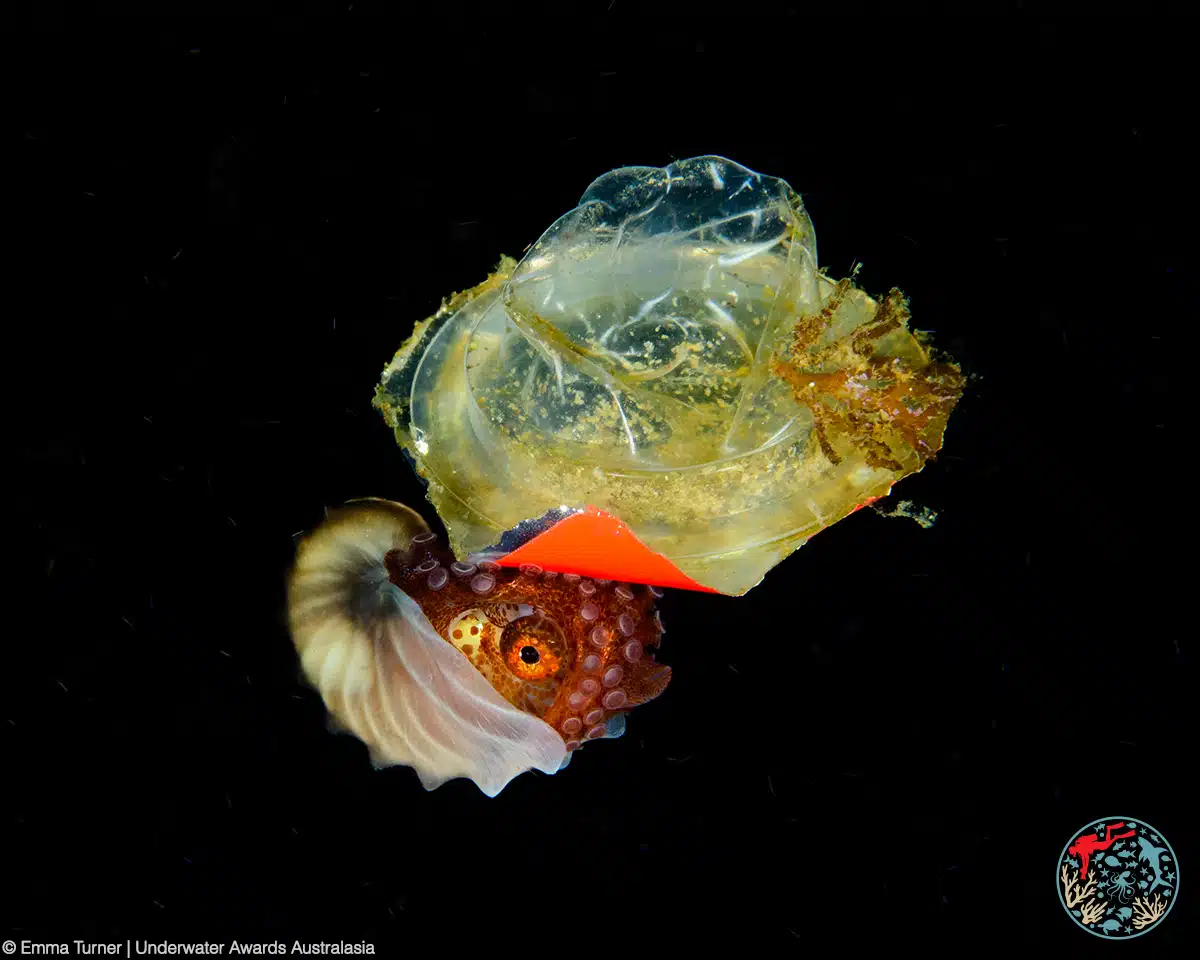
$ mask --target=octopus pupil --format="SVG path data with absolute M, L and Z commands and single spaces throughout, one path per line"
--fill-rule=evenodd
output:
M 527 664 L 536 664 L 540 658 L 539 652 L 532 646 L 526 645 L 521 648 L 520 653 L 521 660 Z

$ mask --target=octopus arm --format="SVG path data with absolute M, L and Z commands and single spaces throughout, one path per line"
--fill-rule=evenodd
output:
M 567 757 L 563 740 L 548 724 L 511 706 L 458 650 L 439 635 L 416 602 L 389 582 L 384 558 L 390 551 L 408 551 L 412 536 L 425 528 L 418 515 L 400 505 L 378 503 L 348 508 L 333 515 L 301 546 L 289 590 L 289 617 L 304 671 L 338 721 L 367 744 L 377 765 L 410 765 L 428 791 L 456 777 L 468 777 L 488 796 L 495 796 L 516 776 L 531 768 L 556 773 Z

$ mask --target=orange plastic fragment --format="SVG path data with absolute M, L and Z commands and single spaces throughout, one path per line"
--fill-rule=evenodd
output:
M 594 507 L 588 507 L 585 511 L 569 516 L 497 561 L 502 566 L 513 567 L 528 563 L 550 570 L 601 579 L 615 580 L 710 593 L 719 593 L 686 576 L 667 557 L 653 551 L 640 541 L 628 526 L 617 517 Z

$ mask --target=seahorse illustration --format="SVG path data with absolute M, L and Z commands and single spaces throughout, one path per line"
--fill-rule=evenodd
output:
M 1144 838 L 1138 838 L 1140 853 L 1139 859 L 1148 863 L 1154 873 L 1156 879 L 1146 892 L 1147 897 L 1160 883 L 1169 888 L 1170 884 L 1163 880 L 1159 864 L 1159 858 L 1161 854 L 1168 852 L 1168 847 L 1156 847 Z

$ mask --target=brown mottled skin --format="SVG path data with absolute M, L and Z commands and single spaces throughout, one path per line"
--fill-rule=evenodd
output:
M 604 734 L 604 724 L 616 713 L 623 713 L 660 695 L 669 683 L 670 667 L 656 663 L 647 649 L 635 662 L 626 658 L 625 647 L 632 640 L 643 647 L 658 646 L 663 631 L 654 607 L 655 597 L 649 588 L 594 581 L 525 568 L 521 571 L 484 562 L 483 568 L 467 574 L 454 572 L 454 558 L 432 541 L 413 543 L 411 551 L 394 551 L 386 556 L 389 580 L 416 602 L 440 636 L 459 647 L 491 683 L 514 707 L 540 717 L 562 735 L 569 749 Z M 618 709 L 607 709 L 601 701 L 612 690 L 621 690 L 628 699 Z M 440 589 L 431 589 L 431 565 L 433 560 L 450 576 Z M 472 582 L 481 575 L 494 578 L 494 586 L 483 595 L 472 589 Z M 617 684 L 605 686 L 603 678 L 612 666 L 621 666 L 622 676 Z M 633 633 L 624 636 L 618 625 L 622 613 L 633 619 Z M 598 617 L 589 621 L 580 615 L 585 601 L 598 607 Z M 607 641 L 598 646 L 592 637 L 597 626 L 607 630 Z M 584 665 L 589 654 L 598 655 L 602 664 L 585 672 Z M 573 692 L 584 692 L 583 704 L 568 702 Z M 533 615 L 516 610 L 522 604 L 535 608 Z M 631 599 L 621 596 L 617 587 L 634 594 Z M 571 718 L 578 718 L 580 728 L 574 732 Z M 461 635 L 453 640 L 450 635 L 456 627 Z M 521 659 L 522 649 L 534 663 Z

